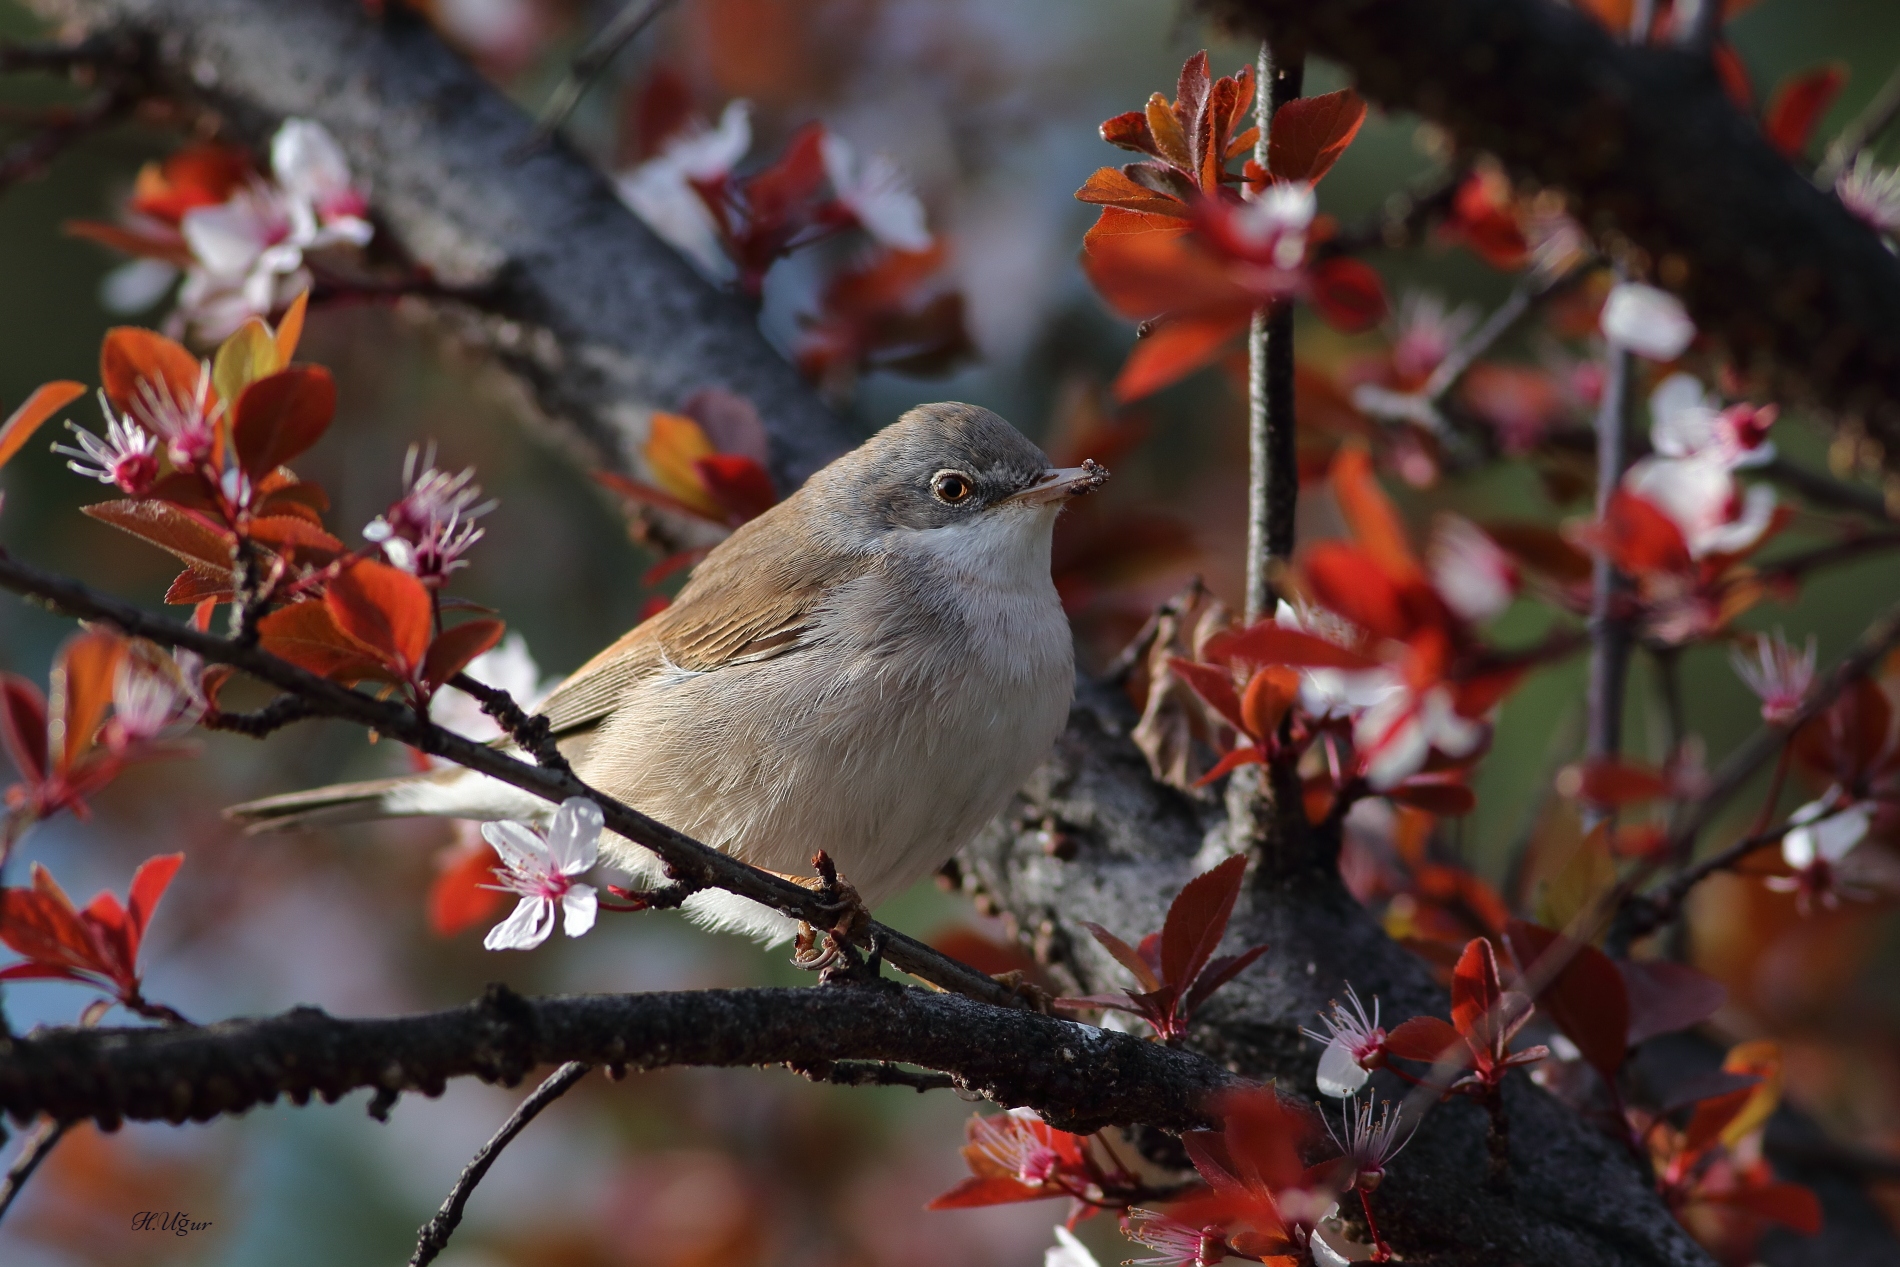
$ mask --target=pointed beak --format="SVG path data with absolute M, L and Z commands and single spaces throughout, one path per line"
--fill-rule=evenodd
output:
M 1093 492 L 1102 486 L 1109 477 L 1109 470 L 1088 458 L 1081 466 L 1068 468 L 1054 468 L 1044 471 L 1037 483 L 1004 500 L 1009 503 L 1036 505 L 1057 503 Z

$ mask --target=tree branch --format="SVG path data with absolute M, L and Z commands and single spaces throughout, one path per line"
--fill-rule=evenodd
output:
M 556 803 L 580 795 L 600 805 L 608 829 L 649 848 L 663 860 L 673 880 L 689 886 L 723 888 L 823 928 L 836 918 L 827 909 L 822 895 L 722 854 L 588 786 L 570 772 L 530 764 L 445 730 L 402 704 L 373 698 L 317 676 L 258 649 L 158 617 L 64 577 L 47 573 L 0 553 L 0 587 L 41 599 L 72 617 L 104 621 L 127 634 L 195 652 L 209 662 L 230 665 L 303 700 L 314 714 L 352 721 Z M 890 963 L 938 986 L 1004 1006 L 1022 1006 L 1020 998 L 994 980 L 895 930 L 871 921 L 855 934 L 865 946 L 875 942 Z
M 424 1267 L 440 1255 L 461 1220 L 468 1200 L 499 1154 L 539 1113 L 577 1083 L 593 1068 L 582 1061 L 571 1061 L 564 1064 L 539 1085 L 515 1110 L 491 1139 L 485 1142 L 459 1177 L 443 1205 L 420 1231 L 417 1247 L 410 1260 L 409 1267 Z
M 366 1087 L 392 1097 L 411 1090 L 437 1096 L 450 1078 L 469 1076 L 514 1086 L 539 1065 L 573 1062 L 642 1070 L 673 1066 L 785 1065 L 812 1071 L 851 1061 L 900 1062 L 950 1074 L 958 1087 L 1006 1106 L 1029 1105 L 1068 1130 L 1137 1123 L 1175 1131 L 1206 1125 L 1205 1097 L 1237 1080 L 1206 1058 L 1067 1020 L 913 988 L 879 985 L 525 998 L 493 985 L 481 1000 L 448 1011 L 399 1018 L 339 1019 L 308 1007 L 260 1020 L 235 1020 L 193 1029 L 54 1029 L 0 1041 L 0 1109 L 18 1120 L 43 1112 L 63 1122 L 91 1119 L 110 1129 L 127 1120 L 203 1121 L 287 1098 L 300 1105 L 315 1095 L 327 1102 Z
M 1345 64 L 1360 92 L 1389 109 L 1415 110 L 1447 129 L 1463 149 L 1496 154 L 1515 176 L 1567 191 L 1581 223 L 1600 236 L 1613 231 L 1643 252 L 1684 299 L 1699 328 L 1721 345 L 1762 392 L 1791 405 L 1819 404 L 1843 418 L 1859 418 L 1883 445 L 1888 470 L 1900 470 L 1900 261 L 1828 191 L 1819 190 L 1765 142 L 1757 126 L 1726 99 L 1708 57 L 1674 48 L 1623 45 L 1581 8 L 1532 0 L 1203 0 L 1204 7 L 1254 36 L 1305 36 L 1312 52 Z

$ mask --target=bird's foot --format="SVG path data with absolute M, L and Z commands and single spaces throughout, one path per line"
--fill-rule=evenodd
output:
M 821 849 L 812 858 L 817 877 L 787 877 L 819 894 L 825 925 L 801 922 L 794 943 L 793 965 L 806 970 L 823 972 L 825 981 L 877 979 L 882 958 L 873 937 L 868 959 L 860 959 L 851 943 L 873 921 L 857 890 L 840 876 L 830 857 Z

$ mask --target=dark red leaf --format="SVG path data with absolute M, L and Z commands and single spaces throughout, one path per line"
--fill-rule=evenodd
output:
M 1629 1046 L 1634 1046 L 1658 1035 L 1682 1030 L 1710 1018 L 1726 1001 L 1726 988 L 1717 980 L 1689 966 L 1665 960 L 1634 961 L 1618 961 L 1629 1000 Z
M 471 661 L 499 642 L 505 630 L 505 622 L 498 619 L 478 619 L 463 622 L 445 630 L 431 642 L 422 669 L 422 678 L 432 691 L 460 672 Z
M 1234 686 L 1231 673 L 1222 667 L 1174 657 L 1168 661 L 1170 670 L 1183 681 L 1224 720 L 1236 729 L 1245 733 L 1247 728 L 1242 717 L 1239 697 Z
M 760 463 L 750 457 L 726 453 L 717 453 L 696 460 L 693 464 L 707 492 L 726 510 L 733 521 L 743 523 L 757 517 L 777 502 L 778 496 L 770 475 Z
M 149 858 L 138 867 L 131 880 L 128 896 L 128 915 L 134 938 L 134 949 L 148 926 L 152 913 L 184 860 L 183 852 Z
M 1452 1021 L 1459 1033 L 1470 1039 L 1479 1034 L 1486 1017 L 1496 1014 L 1502 994 L 1495 953 L 1488 938 L 1473 938 L 1466 946 L 1454 968 L 1451 993 Z
M 1189 881 L 1171 905 L 1161 934 L 1161 981 L 1178 989 L 1187 988 L 1213 955 L 1225 931 L 1243 881 L 1246 857 L 1237 854 Z
M 1315 97 L 1295 99 L 1278 107 L 1271 120 L 1268 138 L 1268 169 L 1277 180 L 1313 182 L 1322 178 L 1353 140 L 1366 118 L 1366 104 L 1351 88 Z
M 1266 619 L 1244 629 L 1220 633 L 1209 639 L 1204 649 L 1208 658 L 1221 661 L 1236 660 L 1261 665 L 1288 665 L 1307 668 L 1335 668 L 1350 671 L 1364 671 L 1381 667 L 1381 662 L 1356 650 L 1340 646 L 1319 637 Z
M 190 565 L 200 566 L 210 572 L 229 574 L 232 564 L 231 551 L 233 539 L 228 532 L 207 522 L 195 514 L 163 500 L 112 500 L 81 507 L 82 513 L 146 540 Z
M 1402 1058 L 1429 1063 L 1435 1062 L 1451 1050 L 1463 1056 L 1467 1049 L 1458 1031 L 1451 1025 L 1437 1017 L 1421 1016 L 1409 1019 L 1388 1032 L 1385 1047 L 1389 1053 Z
M 1475 807 L 1475 794 L 1464 783 L 1433 777 L 1414 777 L 1386 791 L 1385 796 L 1394 802 L 1440 816 L 1455 817 L 1470 813 Z
M 1630 1007 L 1623 977 L 1616 963 L 1597 948 L 1522 920 L 1511 920 L 1506 937 L 1527 975 L 1548 970 L 1540 966 L 1548 956 L 1569 957 L 1536 998 L 1555 1024 L 1576 1045 L 1582 1055 L 1609 1082 L 1623 1065 L 1628 1047 Z
M 48 748 L 48 718 L 45 699 L 35 684 L 14 674 L 0 674 L 0 739 L 4 741 L 9 756 L 24 780 L 35 785 L 45 782 L 50 770 Z
M 1763 125 L 1767 139 L 1783 157 L 1795 158 L 1806 149 L 1816 127 L 1837 99 L 1847 79 L 1848 71 L 1844 65 L 1832 64 L 1815 68 L 1790 77 L 1779 87 L 1765 114 Z
M 1621 807 L 1658 798 L 1668 792 L 1668 784 L 1661 772 L 1615 758 L 1598 758 L 1565 768 L 1558 776 L 1557 785 L 1559 792 L 1567 798 L 1580 798 L 1594 804 L 1610 807 Z
M 175 577 L 163 600 L 169 605 L 196 605 L 206 601 L 229 602 L 235 597 L 229 572 L 213 575 L 189 566 Z
M 1259 944 L 1236 955 L 1218 957 L 1210 961 L 1183 1000 L 1182 1011 L 1191 1016 L 1206 999 L 1253 963 L 1270 948 L 1267 944 Z
M 1111 955 L 1134 975 L 1142 990 L 1152 992 L 1161 988 L 1161 983 L 1151 966 L 1138 951 L 1098 924 L 1088 921 L 1081 922 Z
M 309 449 L 324 434 L 335 412 L 336 387 L 328 370 L 318 366 L 293 366 L 248 384 L 237 400 L 233 438 L 244 470 L 256 481 Z
M 1321 261 L 1310 270 L 1309 303 L 1330 326 L 1344 333 L 1358 333 L 1371 329 L 1385 319 L 1389 311 L 1389 303 L 1380 274 L 1370 266 L 1354 258 L 1339 256 Z
M 305 600 L 267 614 L 258 622 L 262 649 L 320 676 L 344 682 L 367 680 L 394 682 L 400 680 L 385 666 L 377 650 L 352 637 L 338 625 L 325 602 Z

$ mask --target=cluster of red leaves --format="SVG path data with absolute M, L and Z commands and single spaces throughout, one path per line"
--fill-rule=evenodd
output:
M 142 998 L 138 960 L 142 941 L 153 912 L 184 858 L 180 853 L 148 858 L 134 873 L 125 905 L 108 891 L 102 891 L 81 911 L 43 868 L 34 864 L 30 887 L 0 888 L 0 941 L 27 959 L 0 970 L 0 980 L 66 980 L 102 989 L 135 1012 L 178 1020 L 176 1013 Z
M 818 312 L 800 317 L 801 332 L 794 350 L 799 370 L 835 398 L 847 395 L 860 373 L 883 370 L 914 376 L 944 375 L 977 352 L 965 325 L 963 296 L 959 292 L 935 290 L 932 285 L 948 254 L 941 240 L 924 251 L 881 250 L 830 278 L 821 293 Z
M 1535 1012 L 1531 998 L 1519 991 L 1502 988 L 1496 952 L 1488 939 L 1478 938 L 1469 943 L 1454 969 L 1451 994 L 1451 1022 L 1428 1016 L 1411 1018 L 1388 1032 L 1384 1048 L 1386 1055 L 1433 1064 L 1444 1061 L 1459 1069 L 1469 1069 L 1447 1085 L 1447 1092 L 1461 1092 L 1482 1097 L 1494 1096 L 1508 1070 L 1540 1061 L 1549 1055 L 1548 1047 L 1537 1045 L 1513 1052 L 1510 1043 Z
M 299 480 L 287 465 L 321 439 L 335 414 L 336 390 L 328 370 L 290 361 L 300 338 L 307 296 L 300 296 L 276 330 L 254 317 L 203 362 L 170 338 L 132 326 L 112 329 L 101 347 L 101 379 L 111 418 L 130 436 L 147 436 L 150 449 L 101 470 L 127 497 L 83 507 L 85 513 L 168 551 L 186 565 L 166 594 L 167 602 L 198 605 L 243 601 L 267 650 L 321 675 L 340 681 L 375 681 L 405 688 L 418 704 L 501 636 L 502 622 L 483 618 L 438 631 L 437 603 L 424 583 L 409 573 L 349 550 L 322 526 L 328 500 L 320 486 Z M 223 676 L 211 674 L 207 686 L 213 693 Z
M 132 256 L 162 260 L 179 267 L 189 265 L 194 257 L 180 227 L 185 214 L 195 209 L 223 204 L 242 186 L 260 176 L 246 151 L 214 142 L 200 142 L 144 165 L 138 173 L 122 224 L 82 219 L 65 222 L 64 231 Z
M 1240 891 L 1246 865 L 1245 857 L 1235 856 L 1188 882 L 1171 905 L 1161 931 L 1144 936 L 1134 948 L 1096 923 L 1085 923 L 1093 935 L 1135 978 L 1140 988 L 1134 993 L 1093 995 L 1059 1000 L 1065 1006 L 1112 1009 L 1136 1015 L 1148 1023 L 1162 1042 L 1180 1043 L 1195 1012 L 1206 999 L 1265 953 L 1267 945 L 1255 945 L 1236 955 L 1215 956 Z
M 5 792 L 6 811 L 22 823 L 46 818 L 64 809 L 83 817 L 88 813 L 87 801 L 132 762 L 165 754 L 163 750 L 116 720 L 107 721 L 127 648 L 127 642 L 111 630 L 96 628 L 77 635 L 62 646 L 53 663 L 51 705 L 34 683 L 14 674 L 0 674 L 0 739 L 21 779 Z M 6 857 L 6 848 L 0 845 L 0 861 Z
M 1474 803 L 1461 775 L 1480 751 L 1428 755 L 1391 781 L 1376 777 L 1381 759 L 1428 736 L 1431 710 L 1442 704 L 1469 723 L 1484 718 L 1521 678 L 1528 664 L 1493 653 L 1441 595 L 1412 548 L 1396 511 L 1376 483 L 1367 453 L 1356 446 L 1342 449 L 1331 467 L 1333 492 L 1353 532 L 1352 541 L 1326 540 L 1307 549 L 1299 568 L 1299 586 L 1312 602 L 1345 622 L 1351 637 L 1337 641 L 1271 619 L 1209 639 L 1202 662 L 1175 660 L 1171 667 L 1244 742 L 1236 742 L 1203 782 L 1243 765 L 1276 762 L 1298 765 L 1309 750 L 1323 751 L 1326 760 L 1304 775 L 1307 815 L 1317 823 L 1368 791 L 1368 777 L 1392 800 L 1437 814 L 1467 813 Z M 1297 707 L 1301 670 L 1358 675 L 1388 673 L 1407 700 L 1370 739 L 1349 717 L 1314 717 Z
M 1155 93 L 1144 111 L 1120 115 L 1101 126 L 1104 141 L 1151 156 L 1151 160 L 1096 171 L 1076 196 L 1104 208 L 1085 240 L 1084 266 L 1093 284 L 1119 313 L 1144 322 L 1144 335 L 1117 379 L 1114 391 L 1125 401 L 1153 392 L 1214 361 L 1261 307 L 1303 297 L 1330 323 L 1344 330 L 1364 330 L 1385 316 L 1387 304 L 1379 276 L 1363 263 L 1319 250 L 1333 227 L 1312 212 L 1310 190 L 1347 148 L 1364 120 L 1365 104 L 1351 90 L 1285 103 L 1273 118 L 1265 171 L 1250 159 L 1241 173 L 1229 171 L 1229 162 L 1252 149 L 1254 131 L 1236 132 L 1254 98 L 1252 71 L 1212 80 L 1204 51 L 1185 63 L 1173 103 Z
M 851 210 L 829 193 L 822 151 L 824 125 L 812 122 L 795 132 L 778 161 L 745 177 L 725 172 L 692 185 L 712 214 L 724 248 L 736 267 L 740 291 L 754 298 L 761 293 L 765 275 L 781 257 L 859 224 Z

